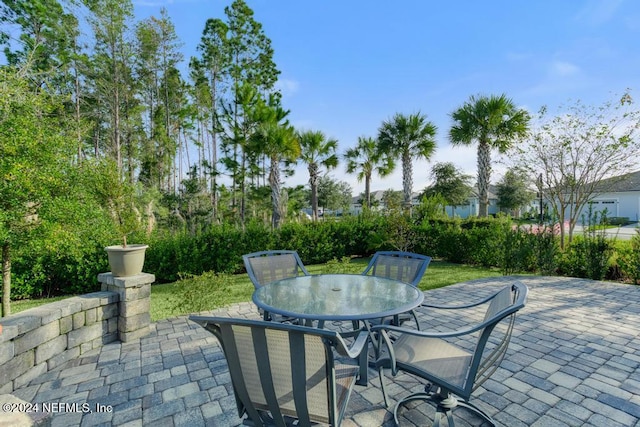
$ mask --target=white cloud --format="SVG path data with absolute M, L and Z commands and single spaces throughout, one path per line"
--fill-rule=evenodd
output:
M 294 95 L 298 90 L 300 86 L 298 81 L 290 79 L 279 79 L 276 83 L 276 89 L 280 91 L 284 97 L 288 97 Z
M 598 26 L 609 22 L 613 17 L 623 2 L 623 0 L 591 0 L 579 11 L 576 17 L 578 21 L 594 26 Z
M 521 95 L 525 97 L 530 97 L 532 96 L 541 98 L 543 104 L 551 96 L 559 96 L 563 94 L 569 95 L 589 86 L 590 80 L 589 76 L 577 65 L 568 61 L 560 60 L 553 60 L 546 63 L 546 68 L 537 81 L 531 81 L 531 85 L 521 91 Z
M 578 74 L 580 72 L 580 68 L 574 64 L 566 61 L 555 61 L 550 64 L 550 68 L 549 70 L 551 75 L 554 76 L 564 77 Z

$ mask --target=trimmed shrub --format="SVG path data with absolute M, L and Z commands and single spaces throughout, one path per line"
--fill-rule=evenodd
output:
M 564 254 L 561 264 L 561 270 L 564 275 L 575 277 L 586 278 L 597 280 L 603 280 L 609 269 L 609 260 L 613 252 L 612 246 L 603 235 L 599 235 L 594 238 L 590 237 L 577 236 L 573 238 L 572 242 Z

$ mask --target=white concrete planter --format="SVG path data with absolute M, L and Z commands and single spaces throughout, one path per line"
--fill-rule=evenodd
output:
M 113 276 L 120 277 L 133 276 L 141 273 L 143 269 L 145 256 L 145 252 L 149 245 L 137 244 L 132 244 L 125 247 L 119 245 L 109 246 L 104 249 L 108 254 L 109 263 Z

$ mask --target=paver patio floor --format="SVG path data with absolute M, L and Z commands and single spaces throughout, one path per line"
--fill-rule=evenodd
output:
M 506 358 L 497 372 L 475 393 L 472 401 L 492 415 L 500 426 L 640 426 L 640 287 L 572 278 L 523 276 L 482 279 L 426 292 L 426 301 L 445 303 L 467 302 L 485 295 L 514 280 L 522 280 L 530 289 L 528 304 L 519 314 Z M 15 391 L 14 395 L 32 403 L 87 403 L 92 413 L 58 412 L 52 417 L 52 426 L 84 426 L 107 425 L 132 426 L 240 426 L 225 359 L 216 339 L 204 329 L 181 316 L 152 324 L 150 335 L 132 343 L 111 343 L 82 355 L 64 366 L 34 379 L 28 386 Z M 356 386 L 350 400 L 345 427 L 393 426 L 392 414 L 384 407 L 376 373 L 370 369 L 370 386 Z M 400 398 L 423 387 L 419 382 L 407 375 L 401 374 L 394 378 L 387 374 L 386 382 L 392 398 Z M 256 307 L 249 301 L 205 314 L 258 318 Z M 430 425 L 424 415 L 433 411 L 423 403 L 404 413 L 403 425 Z M 458 410 L 456 421 L 460 426 L 474 425 L 478 422 L 470 413 Z M 419 317 L 426 322 L 435 322 L 428 312 L 422 311 Z

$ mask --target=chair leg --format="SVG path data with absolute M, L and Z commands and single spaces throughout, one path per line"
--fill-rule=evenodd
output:
M 417 315 L 415 310 L 411 310 L 411 312 L 410 313 L 414 320 L 415 321 L 417 330 L 421 330 L 420 323 L 418 320 Z
M 455 425 L 451 409 L 445 409 L 438 407 L 435 415 L 434 422 L 431 427 L 440 427 L 440 421 L 446 419 L 448 427 L 455 427 Z
M 411 401 L 418 400 L 424 400 L 436 406 L 436 411 L 434 419 L 433 427 L 439 427 L 441 422 L 446 418 L 448 427 L 455 427 L 452 411 L 458 406 L 466 408 L 487 422 L 490 426 L 495 427 L 495 422 L 490 416 L 475 405 L 463 400 L 457 398 L 447 390 L 439 388 L 437 392 L 430 391 L 431 386 L 427 385 L 424 392 L 419 393 L 415 393 L 404 398 L 397 403 L 394 409 L 394 421 L 397 427 L 399 424 L 398 411 L 401 406 Z
M 395 425 L 398 426 L 400 425 L 398 416 L 398 412 L 401 406 L 411 401 L 416 400 L 423 400 L 430 401 L 432 393 L 415 393 L 408 396 L 398 401 L 395 406 L 393 413 Z M 435 422 L 439 422 L 434 419 L 434 426 L 436 425 Z
M 385 407 L 388 407 L 389 405 L 386 389 L 384 378 L 384 371 L 382 367 L 381 366 L 378 370 L 380 385 L 381 383 L 381 388 L 385 405 Z

